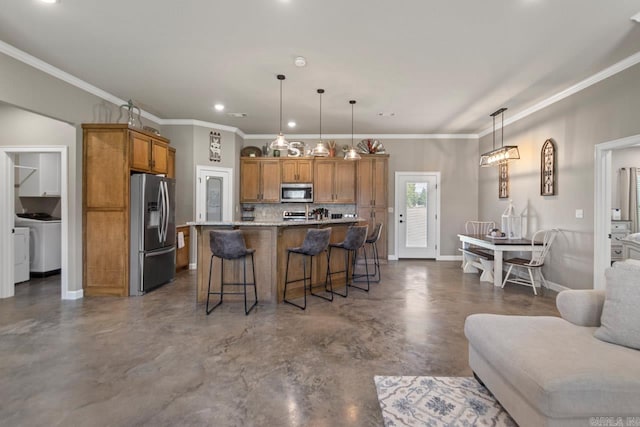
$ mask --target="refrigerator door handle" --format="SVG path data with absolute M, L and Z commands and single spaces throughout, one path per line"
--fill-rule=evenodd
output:
M 155 251 L 147 253 L 144 254 L 145 259 L 146 258 L 158 256 L 166 254 L 175 251 L 175 247 L 172 246 L 172 247 L 159 251 Z
M 166 242 L 168 236 L 168 232 L 170 220 L 171 205 L 170 204 L 168 185 L 166 181 L 164 181 L 165 197 L 166 202 L 165 223 L 165 239 L 164 241 Z
M 163 195 L 162 186 L 160 185 L 157 196 L 157 200 L 158 216 L 159 214 L 157 229 L 158 238 L 159 242 L 162 242 L 162 225 L 163 221 L 162 217 Z

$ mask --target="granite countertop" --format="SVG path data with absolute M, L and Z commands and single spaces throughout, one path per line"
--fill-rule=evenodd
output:
M 204 221 L 188 222 L 187 225 L 194 226 L 254 226 L 258 227 L 263 226 L 274 226 L 278 227 L 285 226 L 299 226 L 312 225 L 335 224 L 339 224 L 359 222 L 367 222 L 364 218 L 354 218 L 327 219 L 321 220 L 293 221 L 274 220 L 260 221 Z

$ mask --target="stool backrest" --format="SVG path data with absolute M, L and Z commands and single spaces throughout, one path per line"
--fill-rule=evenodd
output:
M 345 237 L 344 242 L 344 248 L 348 250 L 355 250 L 360 248 L 364 243 L 367 237 L 368 226 L 350 226 Z
M 467 221 L 465 224 L 465 234 L 482 235 L 488 235 L 491 230 L 495 227 L 495 222 L 491 221 Z
M 543 265 L 544 261 L 559 230 L 557 229 L 550 229 L 548 230 L 540 230 L 533 234 L 531 241 L 532 243 L 532 250 L 535 249 L 532 253 L 531 262 L 527 265 L 536 267 Z M 535 245 L 535 242 L 541 242 L 543 246 Z
M 318 254 L 327 249 L 329 243 L 332 230 L 331 228 L 326 228 L 322 229 L 308 229 L 303 242 L 302 246 L 302 250 L 305 254 L 313 256 Z
M 383 225 L 382 223 L 376 223 L 376 224 L 371 234 L 367 237 L 366 241 L 369 243 L 375 243 L 380 239 Z
M 247 255 L 247 250 L 241 230 L 217 230 L 210 232 L 210 248 L 213 255 L 220 258 L 227 259 L 233 259 L 240 258 Z

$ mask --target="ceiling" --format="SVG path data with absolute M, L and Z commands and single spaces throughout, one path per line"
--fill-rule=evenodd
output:
M 355 133 L 380 134 L 478 133 L 491 125 L 490 113 L 502 106 L 508 107 L 507 118 L 602 70 L 640 50 L 640 25 L 629 19 L 640 11 L 640 0 L 403 0 L 189 0 L 181 2 L 150 0 L 64 0 L 52 5 L 35 0 L 3 0 L 0 15 L 1 40 L 122 99 L 132 99 L 144 109 L 164 119 L 194 119 L 237 127 L 248 134 L 275 134 L 279 127 L 279 85 L 276 74 L 286 74 L 283 86 L 283 124 L 285 135 L 318 133 L 318 88 L 323 88 L 323 134 L 347 134 L 351 132 L 351 110 L 347 100 L 355 98 Z M 306 68 L 295 67 L 294 58 L 301 55 L 308 59 Z M 229 118 L 228 112 L 246 112 L 247 118 Z M 227 107 L 221 114 L 212 108 L 219 101 Z M 285 125 L 290 118 L 298 123 L 294 130 Z M 379 112 L 394 112 L 395 117 L 379 117 Z

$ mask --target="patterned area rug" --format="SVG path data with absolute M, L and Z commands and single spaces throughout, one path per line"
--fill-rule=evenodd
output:
M 382 410 L 385 427 L 414 426 L 446 426 L 450 427 L 459 426 L 505 426 L 512 427 L 517 425 L 486 388 L 479 384 L 473 377 L 422 377 L 400 376 L 375 376 L 374 380 L 376 385 L 379 403 Z

